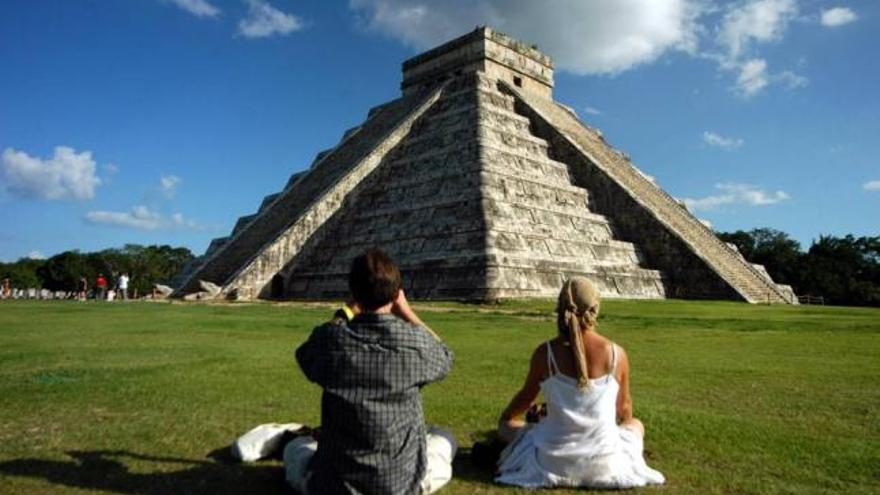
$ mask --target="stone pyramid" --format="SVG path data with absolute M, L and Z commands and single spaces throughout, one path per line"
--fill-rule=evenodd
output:
M 408 295 L 415 298 L 489 300 L 499 298 L 554 297 L 564 278 L 577 274 L 591 278 L 605 297 L 638 298 L 708 298 L 780 303 L 796 300 L 791 292 L 745 260 L 628 161 L 627 157 L 609 146 L 598 131 L 582 123 L 572 110 L 552 100 L 553 64 L 547 55 L 489 28 L 483 27 L 403 62 L 402 97 L 371 109 L 364 124 L 346 132 L 336 147 L 319 153 L 307 171 L 294 174 L 282 192 L 265 197 L 257 213 L 240 218 L 229 237 L 214 240 L 205 255 L 181 276 L 178 296 L 198 291 L 202 281 L 217 284 L 220 297 L 321 299 L 345 297 L 350 260 L 368 247 L 381 247 L 401 265 Z

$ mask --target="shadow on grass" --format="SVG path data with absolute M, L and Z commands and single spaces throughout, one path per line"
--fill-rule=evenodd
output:
M 105 491 L 113 493 L 144 495 L 165 495 L 171 493 L 204 494 L 232 494 L 255 493 L 288 495 L 292 493 L 284 481 L 284 472 L 280 466 L 255 465 L 234 463 L 229 456 L 224 454 L 227 449 L 218 449 L 208 455 L 214 460 L 208 461 L 151 456 L 124 451 L 68 451 L 71 461 L 53 461 L 41 459 L 18 459 L 0 463 L 0 474 L 44 479 L 49 482 L 78 488 Z M 128 459 L 156 464 L 156 468 L 147 472 L 133 472 L 118 459 Z
M 472 458 L 472 452 L 470 448 L 465 448 L 458 451 L 453 461 L 453 478 L 472 482 L 489 484 L 490 485 L 494 484 L 494 477 L 493 470 L 485 466 L 481 466 Z
M 98 490 L 113 493 L 139 495 L 162 495 L 177 493 L 214 495 L 252 493 L 290 495 L 294 493 L 285 482 L 283 468 L 279 465 L 242 464 L 230 455 L 229 447 L 221 447 L 207 454 L 208 461 L 147 455 L 121 450 L 83 451 L 66 451 L 71 460 L 17 459 L 0 463 L 0 475 L 26 477 L 44 480 L 54 484 L 89 490 Z M 486 460 L 473 457 L 471 447 L 458 450 L 453 462 L 453 472 L 456 479 L 493 485 L 493 465 L 488 465 Z M 140 463 L 134 470 L 123 463 L 123 459 Z M 152 463 L 153 469 L 145 469 L 145 463 Z
M 453 460 L 453 474 L 454 478 L 471 482 L 494 485 L 494 474 L 499 454 L 503 445 L 497 446 L 496 430 L 484 430 L 475 433 L 474 437 L 478 440 L 471 447 L 459 448 Z M 486 447 L 495 443 L 494 447 Z

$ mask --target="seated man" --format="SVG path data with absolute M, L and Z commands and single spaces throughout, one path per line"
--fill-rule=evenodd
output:
M 383 251 L 371 250 L 354 259 L 348 279 L 353 299 L 334 320 L 315 328 L 307 341 L 296 350 L 296 357 L 306 377 L 323 388 L 319 442 L 310 437 L 299 437 L 285 446 L 284 461 L 288 482 L 301 493 L 326 494 L 344 493 L 397 494 L 431 493 L 451 479 L 451 462 L 455 452 L 455 442 L 451 434 L 436 429 L 426 430 L 419 388 L 428 383 L 442 379 L 452 369 L 452 353 L 410 308 L 402 289 L 399 269 Z

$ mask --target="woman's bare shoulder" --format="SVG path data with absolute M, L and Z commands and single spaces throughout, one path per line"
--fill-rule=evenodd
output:
M 552 345 L 553 340 L 549 341 L 542 342 L 536 346 L 532 353 L 531 357 L 531 361 L 533 364 L 538 363 L 546 362 L 547 358 L 547 343 L 550 341 Z

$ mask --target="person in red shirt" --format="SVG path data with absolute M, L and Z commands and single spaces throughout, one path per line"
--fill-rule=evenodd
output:
M 107 287 L 107 281 L 101 272 L 96 279 L 96 285 L 97 291 L 96 298 L 103 301 L 106 297 Z

